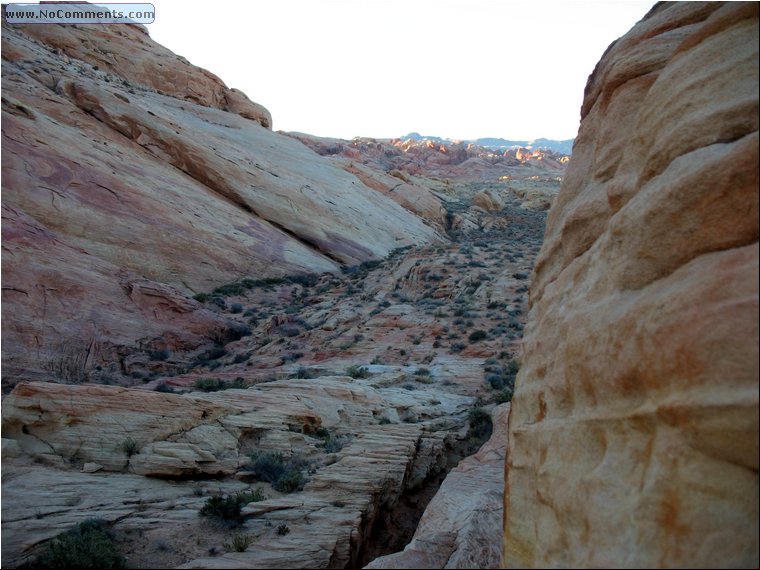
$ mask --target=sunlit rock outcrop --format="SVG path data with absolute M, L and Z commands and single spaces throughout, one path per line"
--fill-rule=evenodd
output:
M 758 7 L 757 3 L 659 3 L 643 20 L 608 49 L 587 83 L 580 130 L 562 188 L 549 214 L 544 245 L 535 268 L 523 359 L 510 419 L 505 506 L 505 562 L 507 567 L 758 567 Z

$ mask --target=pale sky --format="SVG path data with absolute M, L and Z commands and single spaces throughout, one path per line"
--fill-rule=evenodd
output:
M 155 0 L 156 22 L 147 26 L 153 39 L 220 77 L 229 87 L 236 87 L 272 112 L 274 129 L 350 139 L 356 136 L 391 138 L 413 132 L 450 138 L 567 139 L 576 136 L 585 81 L 609 44 L 625 33 L 648 12 L 655 2 L 616 1 L 396 0 Z

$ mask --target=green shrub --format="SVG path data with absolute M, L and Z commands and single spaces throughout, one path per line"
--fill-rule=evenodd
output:
M 300 379 L 312 379 L 317 377 L 317 371 L 313 369 L 302 366 L 297 369 L 297 371 L 290 377 Z
M 248 466 L 248 470 L 252 472 L 257 479 L 270 483 L 274 483 L 285 474 L 286 469 L 283 455 L 279 452 L 264 452 L 252 456 L 252 461 Z
M 301 490 L 306 481 L 301 471 L 303 467 L 303 462 L 295 456 L 286 461 L 280 452 L 265 452 L 253 455 L 247 469 L 259 480 L 270 483 L 276 491 L 287 493 Z
M 242 507 L 248 503 L 261 501 L 267 498 L 259 489 L 254 491 L 242 491 L 234 494 L 226 495 L 215 495 L 209 498 L 199 512 L 200 516 L 210 518 L 229 526 L 237 526 L 242 523 L 243 519 L 241 512 Z
M 367 368 L 354 365 L 352 365 L 345 369 L 345 374 L 353 378 L 361 379 L 368 378 L 372 375 Z
M 321 447 L 325 453 L 338 453 L 344 446 L 349 438 L 346 436 L 334 436 L 326 428 L 320 428 L 316 431 L 315 435 L 323 440 L 323 444 L 318 444 L 318 447 Z
M 214 289 L 213 294 L 226 296 L 237 295 L 241 295 L 245 293 L 246 288 L 243 284 L 237 283 L 233 283 L 218 287 Z
M 125 567 L 125 560 L 116 550 L 111 540 L 103 528 L 100 522 L 90 519 L 82 522 L 72 529 L 51 540 L 43 553 L 31 567 L 45 569 L 120 569 Z
M 493 426 L 491 416 L 489 412 L 480 407 L 476 407 L 469 411 L 468 422 L 469 420 L 468 438 L 473 446 L 479 447 L 489 438 L 493 431 Z
M 230 542 L 224 546 L 232 549 L 237 552 L 245 552 L 252 542 L 252 536 L 239 532 L 235 532 L 232 536 Z
M 289 493 L 302 490 L 306 481 L 300 470 L 294 469 L 288 469 L 273 485 L 274 489 L 280 492 Z
M 219 379 L 203 378 L 198 378 L 194 383 L 194 388 L 205 392 L 212 392 L 216 391 L 223 390 L 225 386 L 223 381 Z
M 470 342 L 476 342 L 484 339 L 487 338 L 487 334 L 485 331 L 481 330 L 476 330 L 471 333 L 468 338 L 469 338 Z
M 514 389 L 510 386 L 507 386 L 498 392 L 493 396 L 492 401 L 499 404 L 512 401 Z
M 121 444 L 121 450 L 129 457 L 139 452 L 138 443 L 131 437 L 127 437 Z
M 195 389 L 207 392 L 212 392 L 230 389 L 244 389 L 247 387 L 243 377 L 236 377 L 232 382 L 227 382 L 220 379 L 204 378 L 200 378 L 195 381 L 193 385 Z

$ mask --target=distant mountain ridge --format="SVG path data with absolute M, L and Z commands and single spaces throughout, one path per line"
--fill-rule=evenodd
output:
M 575 139 L 557 140 L 542 138 L 531 140 L 512 140 L 500 138 L 487 137 L 478 139 L 464 140 L 463 142 L 470 143 L 487 148 L 503 150 L 508 148 L 521 147 L 529 149 L 546 149 L 569 155 L 572 154 L 572 148 Z M 403 139 L 424 140 L 430 140 L 436 142 L 449 143 L 453 140 L 434 136 L 423 136 L 416 132 L 413 132 L 399 138 Z

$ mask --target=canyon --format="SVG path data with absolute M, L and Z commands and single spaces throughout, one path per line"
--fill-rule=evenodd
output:
M 503 436 L 458 466 L 488 440 L 494 414 L 501 435 L 516 370 L 530 271 L 541 244 L 546 210 L 556 195 L 569 157 L 549 151 L 523 149 L 496 151 L 472 145 L 363 138 L 348 141 L 272 131 L 270 113 L 211 75 L 154 43 L 140 26 L 11 26 L 3 24 L 3 565 L 31 563 L 63 534 L 85 521 L 99 520 L 130 567 L 358 567 L 407 545 L 425 508 L 449 472 L 452 498 L 464 492 L 482 517 L 453 520 L 438 551 L 457 549 L 459 560 L 494 567 L 500 557 Z M 205 506 L 240 496 L 253 498 L 232 521 L 200 516 Z M 286 459 L 293 485 L 260 479 L 254 465 L 264 457 L 271 465 Z M 480 553 L 484 531 L 493 547 Z M 239 553 L 232 541 L 251 542 Z
M 660 3 L 607 50 L 588 80 L 572 157 L 545 148 L 496 148 L 420 137 L 342 140 L 274 130 L 268 110 L 156 43 L 142 26 L 3 26 L 2 423 L 2 563 L 9 568 L 44 562 L 75 528 L 96 524 L 128 568 L 758 567 L 758 8 L 756 3 Z

